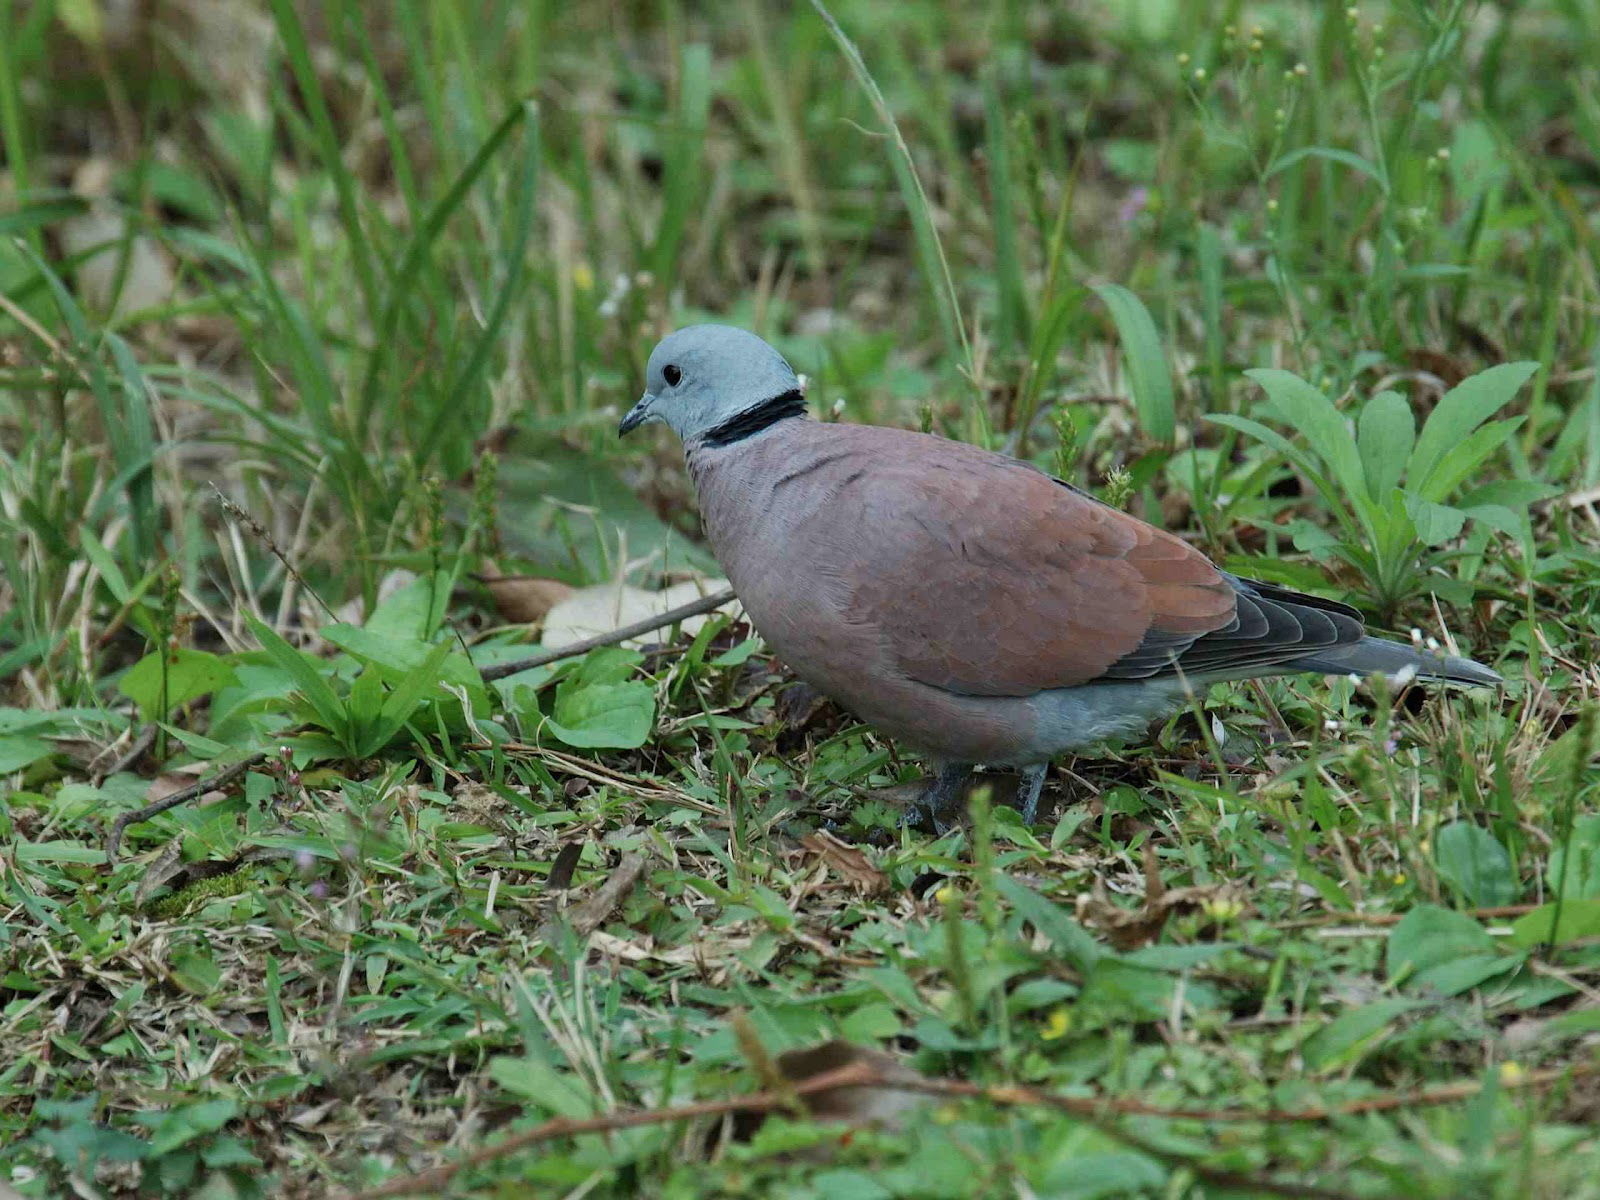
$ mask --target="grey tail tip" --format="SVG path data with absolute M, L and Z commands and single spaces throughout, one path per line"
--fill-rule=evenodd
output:
M 1300 661 L 1296 665 L 1305 670 L 1333 674 L 1384 674 L 1394 680 L 1409 674 L 1419 679 L 1442 681 L 1466 686 L 1499 687 L 1505 682 L 1500 674 L 1483 664 L 1462 657 L 1436 655 L 1419 650 L 1408 644 L 1369 636 L 1351 645 Z
M 1504 677 L 1492 669 L 1473 660 L 1447 655 L 1442 661 L 1439 668 L 1440 677 L 1448 681 L 1476 686 L 1499 687 L 1505 683 Z M 1425 669 L 1421 674 L 1427 675 Z

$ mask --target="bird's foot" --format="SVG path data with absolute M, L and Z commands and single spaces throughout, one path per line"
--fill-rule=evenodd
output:
M 956 764 L 944 765 L 916 802 L 907 808 L 900 822 L 901 828 L 914 828 L 931 826 L 935 833 L 941 836 L 950 831 L 959 818 L 963 793 L 963 786 L 973 769 L 972 764 Z
M 1029 766 L 1022 769 L 1022 783 L 1019 794 L 1021 817 L 1025 826 L 1034 826 L 1042 790 L 1049 768 L 1048 762 Z

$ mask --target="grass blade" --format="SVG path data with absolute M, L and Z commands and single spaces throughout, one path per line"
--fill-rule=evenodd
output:
M 856 78 L 867 94 L 894 148 L 891 163 L 912 222 L 919 260 L 935 295 L 936 306 L 948 345 L 953 351 L 959 349 L 963 363 L 969 373 L 975 369 L 974 358 L 963 320 L 958 294 L 947 256 L 932 219 L 931 205 L 919 178 L 910 151 L 888 104 L 855 45 L 842 29 L 821 0 L 812 0 L 812 4 L 837 44 Z
M 1119 334 L 1136 411 L 1146 435 L 1157 442 L 1171 442 L 1175 432 L 1175 402 L 1169 369 L 1158 330 L 1147 308 L 1132 292 L 1116 284 L 1102 284 L 1093 289 L 1106 305 Z

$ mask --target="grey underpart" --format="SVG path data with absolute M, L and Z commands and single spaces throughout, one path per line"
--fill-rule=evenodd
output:
M 1019 795 L 1021 815 L 1024 824 L 1030 826 L 1034 825 L 1041 793 L 1049 767 L 1049 763 L 1039 763 L 1022 768 L 1022 783 Z
M 1027 767 L 1053 759 L 1064 753 L 1080 753 L 1098 748 L 1108 742 L 1142 736 L 1153 722 L 1180 710 L 1190 699 L 1190 686 L 1183 678 L 1164 678 L 1138 681 L 1097 683 L 1078 687 L 1044 691 L 1031 699 L 1036 724 L 1032 745 L 1037 752 L 1026 761 L 992 765 Z M 1205 684 L 1197 683 L 1194 688 L 1203 697 Z
M 942 835 L 949 831 L 960 815 L 965 783 L 974 769 L 974 763 L 949 763 L 942 766 L 917 801 L 906 810 L 900 823 L 904 827 L 913 827 L 928 821 L 936 833 Z

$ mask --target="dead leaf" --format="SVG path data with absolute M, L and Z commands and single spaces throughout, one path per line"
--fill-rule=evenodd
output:
M 916 1080 L 917 1074 L 893 1056 L 879 1049 L 859 1046 L 843 1040 L 833 1040 L 815 1047 L 785 1052 L 777 1057 L 777 1068 L 791 1084 L 800 1084 L 827 1073 L 858 1064 L 867 1066 L 885 1082 L 868 1085 L 843 1086 L 810 1093 L 800 1098 L 813 1118 L 856 1125 L 882 1124 L 896 1129 L 905 1112 L 928 1099 L 919 1093 L 893 1086 L 896 1080 Z
M 398 568 L 389 572 L 380 580 L 376 596 L 377 607 L 398 592 L 416 581 L 419 576 L 410 570 Z M 357 596 L 336 609 L 334 615 L 338 622 L 355 625 L 364 625 L 368 615 L 363 598 Z
M 1406 355 L 1409 365 L 1437 377 L 1448 388 L 1456 386 L 1470 373 L 1468 366 L 1448 352 L 1434 348 L 1417 346 L 1408 348 Z
M 184 870 L 181 858 L 183 837 L 172 839 L 155 861 L 147 867 L 136 888 L 134 899 L 134 908 L 142 908 L 154 892 Z
M 644 854 L 630 853 L 624 856 L 610 876 L 595 894 L 576 905 L 550 917 L 542 923 L 535 935 L 537 940 L 547 944 L 554 940 L 562 925 L 569 926 L 579 939 L 595 934 L 599 927 L 628 896 L 643 873 L 648 861 Z
M 864 851 L 846 843 L 825 830 L 818 830 L 803 837 L 800 842 L 802 846 L 820 859 L 864 896 L 880 895 L 889 889 L 890 881 L 887 875 L 876 866 Z
M 1244 911 L 1246 903 L 1242 889 L 1231 883 L 1168 889 L 1160 877 L 1158 861 L 1152 843 L 1146 842 L 1144 849 L 1145 897 L 1138 909 L 1126 909 L 1111 900 L 1103 881 L 1097 879 L 1093 892 L 1080 894 L 1077 899 L 1077 917 L 1082 924 L 1105 934 L 1115 949 L 1130 950 L 1154 941 L 1174 913 L 1210 910 L 1236 915 Z
M 735 935 L 680 944 L 664 948 L 657 948 L 653 938 L 645 935 L 629 940 L 596 929 L 589 937 L 589 946 L 596 952 L 628 962 L 657 962 L 675 965 L 689 965 L 704 969 L 720 966 L 736 958 L 752 946 L 754 939 L 747 935 Z
M 541 644 L 549 649 L 555 649 L 653 617 L 729 586 L 725 579 L 705 579 L 680 583 L 655 592 L 619 583 L 609 583 L 577 590 L 550 608 L 546 614 Z M 692 636 L 711 618 L 708 614 L 684 619 L 682 629 Z M 623 643 L 636 647 L 658 638 L 653 634 Z
M 568 584 L 557 580 L 526 575 L 510 576 L 498 575 L 492 567 L 481 573 L 480 578 L 489 591 L 499 615 L 508 623 L 529 625 L 537 623 L 557 604 L 573 595 L 576 589 Z
M 127 221 L 118 214 L 97 207 L 84 214 L 61 221 L 57 228 L 64 256 L 70 259 L 84 256 L 74 270 L 75 289 L 82 304 L 90 310 L 109 316 L 120 316 L 166 305 L 172 298 L 177 281 L 166 250 L 152 238 L 141 234 L 130 234 Z

